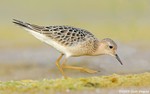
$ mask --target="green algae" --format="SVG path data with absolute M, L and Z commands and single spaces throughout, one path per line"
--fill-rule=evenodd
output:
M 115 74 L 107 76 L 94 77 L 84 78 L 74 78 L 62 79 L 64 78 L 58 79 L 52 79 L 34 80 L 28 80 L 14 81 L 0 82 L 0 94 L 1 92 L 5 94 L 5 92 L 7 93 L 11 92 L 12 93 L 14 92 L 15 94 L 20 93 L 31 93 L 33 94 L 39 92 L 49 92 L 62 91 L 60 92 L 67 91 L 72 91 L 87 90 L 91 90 L 99 88 L 107 88 L 124 87 L 150 87 L 150 73 L 141 73 L 143 74 L 139 74 L 121 75 Z

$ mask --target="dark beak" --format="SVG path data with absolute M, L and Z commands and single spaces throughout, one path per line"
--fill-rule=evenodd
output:
M 115 56 L 118 61 L 119 61 L 122 66 L 123 64 L 118 55 L 116 54 Z

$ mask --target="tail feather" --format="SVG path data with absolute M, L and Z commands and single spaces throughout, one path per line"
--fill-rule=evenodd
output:
M 43 26 L 39 26 L 37 25 L 31 24 L 21 21 L 14 19 L 13 18 L 13 23 L 18 25 L 27 29 L 33 30 L 40 31 L 44 28 Z
M 27 23 L 14 19 L 13 18 L 13 23 L 20 26 L 25 28 L 29 29 L 33 30 L 32 29 L 29 23 Z

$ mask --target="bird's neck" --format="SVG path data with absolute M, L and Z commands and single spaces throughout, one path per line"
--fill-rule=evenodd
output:
M 104 44 L 100 42 L 99 41 L 98 47 L 94 53 L 92 54 L 95 55 L 104 55 L 105 53 Z

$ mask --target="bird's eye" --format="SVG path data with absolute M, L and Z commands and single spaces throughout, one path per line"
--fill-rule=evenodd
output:
M 112 47 L 114 46 L 109 46 L 110 49 L 114 48 Z

